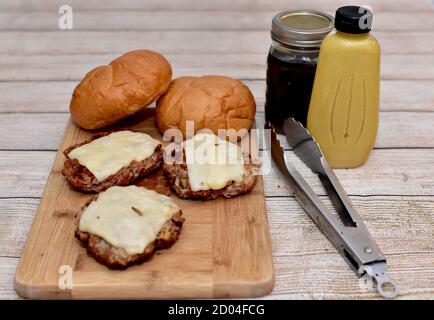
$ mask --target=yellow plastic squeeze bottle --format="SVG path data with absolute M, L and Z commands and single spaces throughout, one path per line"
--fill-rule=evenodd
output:
M 380 48 L 376 39 L 370 33 L 373 13 L 365 8 L 354 6 L 348 6 L 337 9 L 335 17 L 335 30 L 325 37 L 320 47 L 320 51 L 309 108 L 307 122 L 307 128 L 319 144 L 326 159 L 332 168 L 352 168 L 360 166 L 365 163 L 368 158 L 375 141 L 378 126 L 379 110 L 380 72 Z

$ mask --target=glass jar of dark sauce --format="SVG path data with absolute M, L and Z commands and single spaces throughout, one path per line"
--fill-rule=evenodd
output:
M 307 114 L 315 75 L 317 60 L 322 39 L 333 29 L 333 18 L 325 13 L 311 10 L 292 10 L 279 13 L 273 17 L 271 34 L 272 42 L 267 61 L 267 76 L 266 101 L 265 106 L 266 120 L 278 126 L 286 119 L 292 117 L 306 125 Z

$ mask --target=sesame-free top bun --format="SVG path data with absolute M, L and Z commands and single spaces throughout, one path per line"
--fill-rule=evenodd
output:
M 90 71 L 74 90 L 70 104 L 71 115 L 76 124 L 85 129 L 96 129 L 104 127 L 118 121 L 139 111 L 152 103 L 166 91 L 172 78 L 172 70 L 168 61 L 159 53 L 148 50 L 138 50 L 129 52 L 115 59 L 108 65 L 100 66 Z
M 218 129 L 234 129 L 238 131 L 242 129 L 250 130 L 252 126 L 256 111 L 256 106 L 254 98 L 248 87 L 244 85 L 241 81 L 224 76 L 209 76 L 195 77 L 187 76 L 178 78 L 172 81 L 166 93 L 159 98 L 157 102 L 156 119 L 157 126 L 161 133 L 164 133 L 167 129 L 176 128 L 182 131 L 185 138 L 186 136 L 186 120 L 194 121 L 194 133 L 201 129 L 208 128 L 218 135 Z

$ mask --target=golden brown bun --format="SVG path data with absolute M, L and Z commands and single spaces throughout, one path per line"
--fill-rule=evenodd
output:
M 194 126 L 195 132 L 201 129 L 206 128 L 210 129 L 216 134 L 218 134 L 218 129 L 234 129 L 238 131 L 243 128 L 249 130 L 252 126 L 256 111 L 256 106 L 254 98 L 248 87 L 238 80 L 223 76 L 205 76 L 201 77 L 181 77 L 176 79 L 170 84 L 169 88 L 164 95 L 157 100 L 156 121 L 159 130 L 162 133 L 168 129 L 177 128 L 183 132 L 184 138 L 186 135 L 186 120 L 194 121 Z
M 129 52 L 114 60 L 108 65 L 98 67 L 90 71 L 74 90 L 70 105 L 71 115 L 76 124 L 85 129 L 96 129 L 104 127 L 118 121 L 139 111 L 152 103 L 166 91 L 170 83 L 172 75 L 172 70 L 168 61 L 161 54 L 148 50 L 139 50 Z

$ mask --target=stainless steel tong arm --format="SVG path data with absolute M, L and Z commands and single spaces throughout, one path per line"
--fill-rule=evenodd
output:
M 286 181 L 291 186 L 295 196 L 308 214 L 333 245 L 341 254 L 357 275 L 361 276 L 366 273 L 376 280 L 379 293 L 386 298 L 394 298 L 397 294 L 397 290 L 387 276 L 387 267 L 385 258 L 360 217 L 352 205 L 342 186 L 325 160 L 319 148 L 305 128 L 291 119 L 296 126 L 291 128 L 283 126 L 289 144 L 300 159 L 314 172 L 319 176 L 334 206 L 337 210 L 338 215 L 334 214 L 324 204 L 307 182 L 290 162 L 286 160 L 283 149 L 275 132 L 271 126 L 267 124 L 266 128 L 271 129 L 271 155 Z M 301 126 L 302 130 L 297 127 Z

